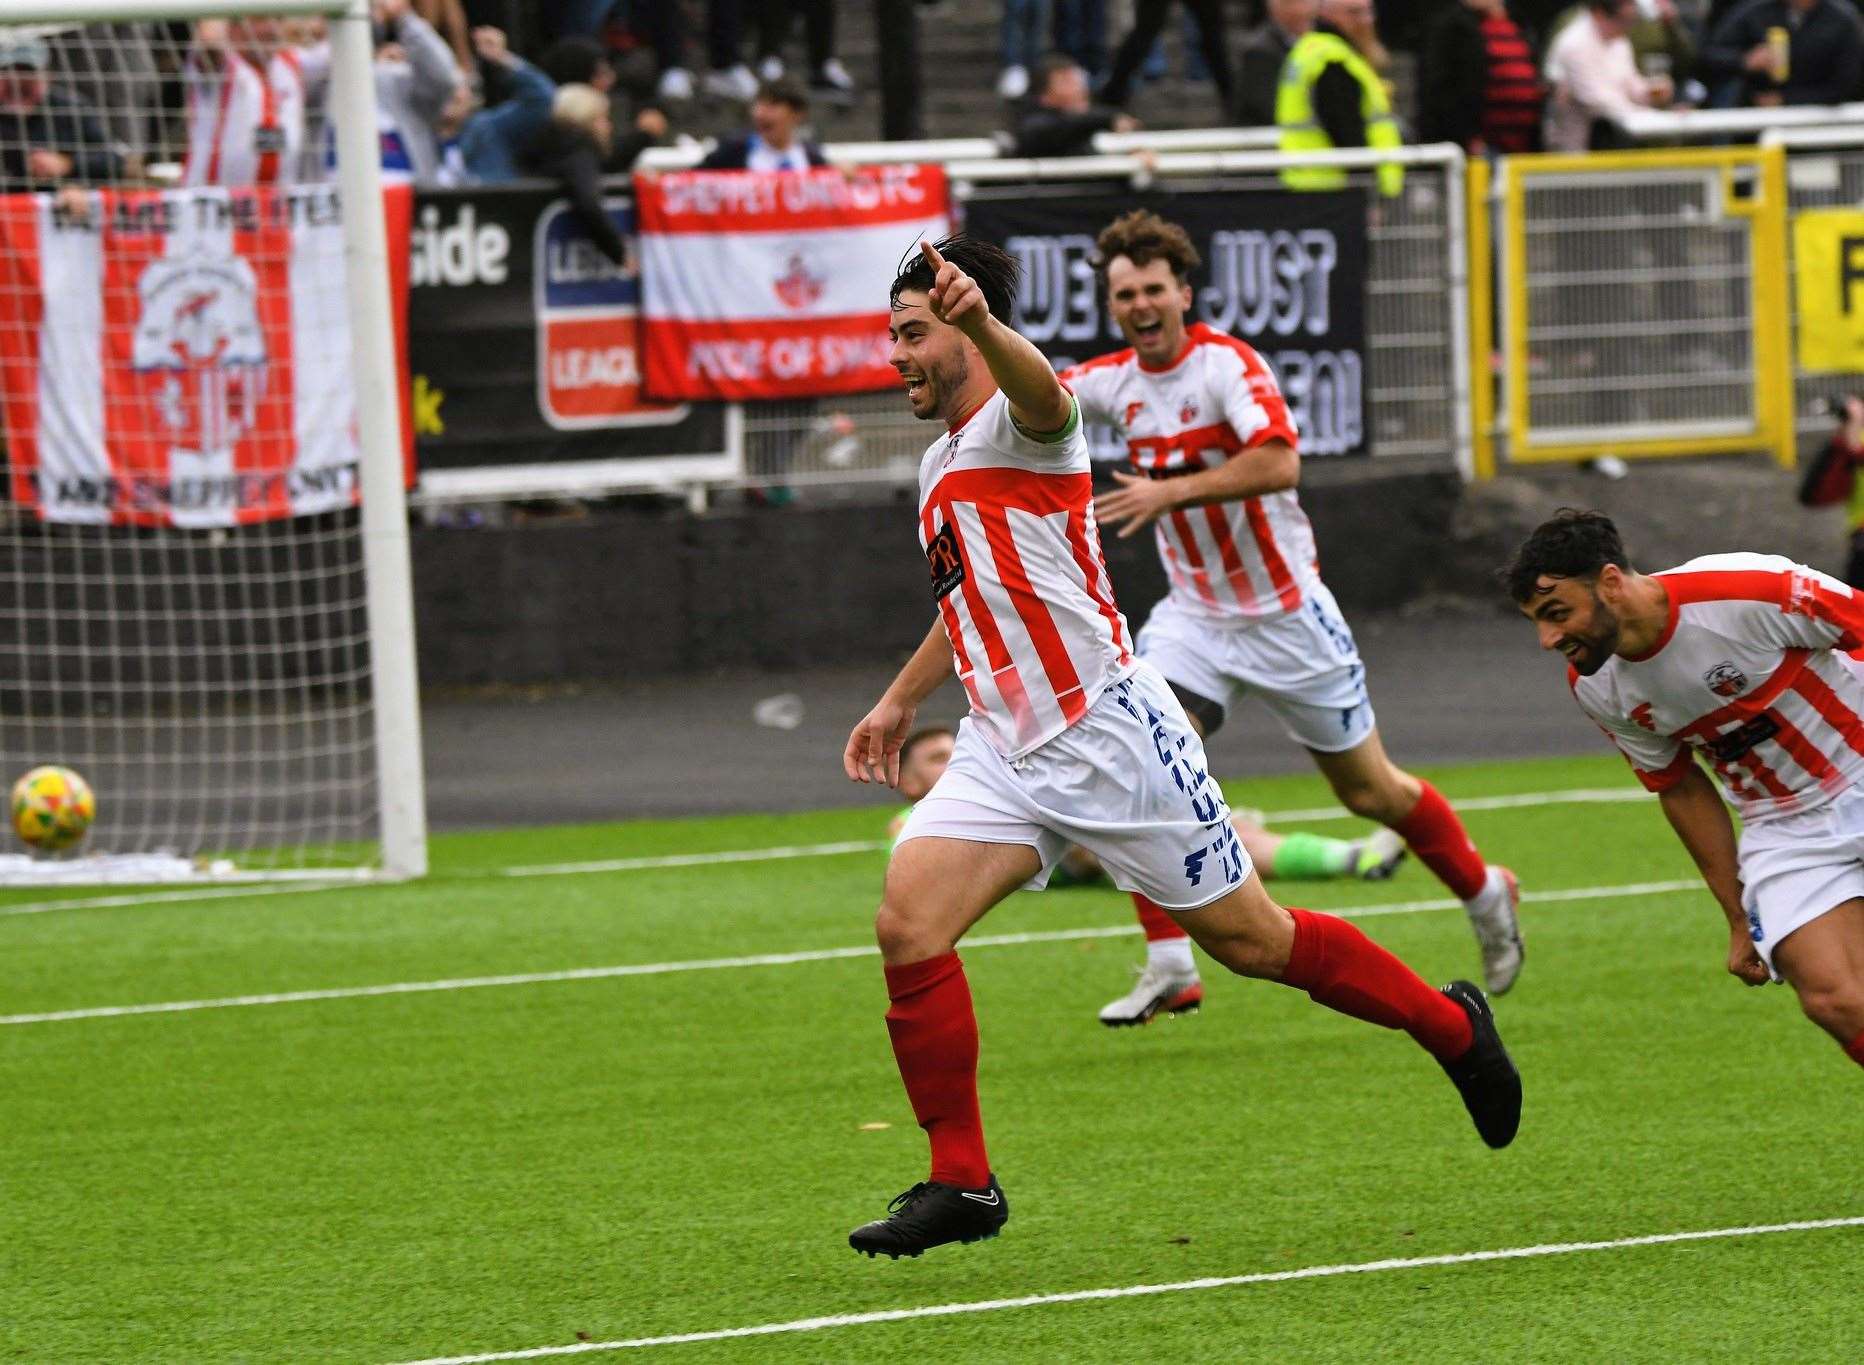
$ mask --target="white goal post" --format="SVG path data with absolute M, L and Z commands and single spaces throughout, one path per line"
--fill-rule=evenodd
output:
M 0 36 L 36 41 L 87 24 L 167 25 L 218 18 L 323 19 L 328 24 L 328 107 L 347 308 L 347 332 L 331 278 L 319 290 L 293 276 L 288 304 L 329 319 L 329 333 L 346 346 L 354 432 L 343 504 L 302 516 L 293 502 L 274 519 L 211 528 L 117 524 L 108 510 L 88 525 L 57 527 L 12 496 L 22 477 L 14 434 L 8 433 L 8 490 L 0 496 L 0 560 L 13 548 L 14 570 L 0 564 L 0 669 L 16 654 L 23 668 L 17 688 L 0 677 L 0 780 L 8 786 L 31 763 L 100 764 L 94 858 L 27 861 L 7 830 L 0 884 L 152 878 L 153 858 L 186 868 L 159 874 L 264 878 L 419 877 L 428 867 L 404 467 L 400 368 L 393 325 L 389 241 L 384 217 L 370 0 L 9 0 L 0 10 Z M 190 635 L 266 657 L 204 686 L 178 654 Z M 190 802 L 219 776 L 236 792 L 216 813 L 164 821 L 161 801 Z M 129 825 L 112 822 L 111 767 L 134 774 L 140 815 Z M 59 741 L 126 726 L 134 720 L 137 738 L 97 740 L 89 754 L 41 747 L 55 731 Z M 122 603 L 183 600 L 188 604 L 158 625 L 129 620 Z M 45 584 L 26 565 L 83 563 L 91 579 Z M 210 581 L 216 572 L 250 563 L 264 583 Z M 284 677 L 312 654 L 341 662 L 320 674 Z M 76 685 L 87 714 L 66 714 L 55 695 L 64 684 Z M 224 715 L 201 721 L 187 708 L 206 692 Z M 73 622 L 32 616 L 62 612 L 82 618 L 112 614 L 104 629 Z M 275 440 L 288 447 L 308 420 L 296 410 Z M 224 757 L 212 744 L 190 745 L 208 732 L 236 736 Z M 150 701 L 146 690 L 165 668 L 174 692 Z M 125 580 L 153 564 L 147 589 Z M 111 874 L 112 854 L 127 855 L 128 871 Z M 134 717 L 125 678 L 141 685 Z M 39 678 L 55 693 L 51 700 L 35 694 Z M 83 539 L 69 555 L 54 545 Z

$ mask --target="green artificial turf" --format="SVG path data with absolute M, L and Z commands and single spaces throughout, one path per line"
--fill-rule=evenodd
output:
M 885 855 L 877 852 L 552 876 L 500 876 L 509 867 L 879 839 L 886 815 L 872 806 L 822 814 L 497 832 L 435 839 L 433 877 L 418 884 L 86 907 L 122 891 L 5 892 L 0 908 L 70 899 L 64 910 L 0 917 L 0 1015 L 644 964 L 688 964 L 649 974 L 0 1026 L 0 1359 L 391 1362 L 713 1331 L 848 1314 L 1662 1233 L 1864 1215 L 1857 1158 L 1864 1078 L 1778 988 L 1747 992 L 1724 975 L 1721 917 L 1699 889 L 1528 904 L 1528 969 L 1496 1011 L 1527 1087 L 1521 1138 L 1502 1154 L 1481 1146 L 1439 1070 L 1405 1038 L 1327 1013 L 1292 991 L 1211 974 L 1201 1015 L 1115 1032 L 1094 1021 L 1141 956 L 1125 896 L 1093 889 L 1013 897 L 976 934 L 1123 932 L 966 949 L 983 1035 L 983 1113 L 1013 1216 L 1000 1239 L 896 1263 L 856 1257 L 844 1236 L 924 1172 L 925 1153 L 886 1044 L 882 975 L 872 955 L 708 969 L 707 959 L 865 948 Z M 1052 1304 L 652 1348 L 667 1360 L 1856 1360 L 1864 1337 L 1864 1228 L 1838 1228 Z M 1528 893 L 1641 885 L 1692 876 L 1654 801 L 1476 810 L 1466 820 L 1487 856 L 1516 868 Z M 1370 914 L 1360 925 L 1433 979 L 1475 974 L 1474 947 L 1457 910 Z M 1444 769 L 1430 774 L 1456 797 L 1625 786 L 1623 766 L 1607 758 Z M 1401 905 L 1445 894 L 1410 863 L 1391 884 L 1274 885 L 1283 901 L 1329 909 Z M 1228 783 L 1231 798 L 1272 812 L 1326 804 L 1316 780 Z

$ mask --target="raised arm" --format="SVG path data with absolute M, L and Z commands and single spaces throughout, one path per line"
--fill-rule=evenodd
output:
M 844 751 L 844 771 L 851 780 L 864 783 L 880 780 L 890 787 L 899 786 L 899 753 L 920 704 L 951 671 L 951 648 L 942 621 L 935 619 L 930 631 L 874 707 L 852 731 Z
M 934 272 L 934 283 L 929 293 L 929 307 L 936 318 L 958 328 L 977 347 L 999 388 L 1005 393 L 1014 420 L 1030 433 L 1045 435 L 1061 431 L 1073 418 L 1073 399 L 1061 383 L 1047 358 L 1030 342 L 991 314 L 981 288 L 960 268 L 944 260 L 930 241 L 921 241 L 921 250 Z
M 1727 970 L 1749 986 L 1765 985 L 1771 977 L 1753 945 L 1742 903 L 1742 890 L 1738 875 L 1738 853 L 1732 820 L 1713 782 L 1701 768 L 1692 762 L 1681 778 L 1662 791 L 1659 798 L 1666 817 L 1697 866 L 1707 886 L 1721 908 L 1731 933 Z

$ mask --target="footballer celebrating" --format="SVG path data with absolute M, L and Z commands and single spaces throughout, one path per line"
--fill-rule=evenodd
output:
M 1124 538 L 1151 524 L 1171 587 L 1138 634 L 1137 653 L 1162 674 L 1202 736 L 1213 734 L 1243 695 L 1258 695 L 1294 741 L 1306 748 L 1346 809 L 1392 829 L 1463 904 L 1481 950 L 1486 987 L 1496 995 L 1511 988 L 1523 963 L 1514 874 L 1484 862 L 1453 809 L 1433 786 L 1395 766 L 1382 747 L 1354 639 L 1318 572 L 1314 539 L 1295 492 L 1300 470 L 1297 431 L 1272 372 L 1251 346 L 1201 323 L 1187 326 L 1198 254 L 1184 228 L 1143 209 L 1116 218 L 1097 238 L 1097 261 L 1110 312 L 1131 348 L 1082 363 L 1063 373 L 1086 420 L 1112 425 L 1125 443 L 1135 472 L 1116 472 L 1119 488 L 1096 499 L 1098 517 Z M 1134 899 L 1148 943 L 1148 962 L 1132 992 L 1101 1010 L 1107 1025 L 1139 1023 L 1199 983 L 1187 940 L 1156 904 L 1137 892 Z
M 1708 555 L 1650 576 L 1632 570 L 1613 522 L 1601 514 L 1566 509 L 1531 533 L 1502 574 L 1508 592 L 1537 628 L 1540 646 L 1566 656 L 1570 685 L 1581 710 L 1608 733 L 1646 788 L 1658 793 L 1665 815 L 1697 865 L 1729 925 L 1728 972 L 1751 986 L 1782 978 L 1792 986 L 1806 1015 L 1864 1066 L 1864 746 L 1864 687 L 1845 654 L 1864 647 L 1864 604 L 1845 583 L 1782 557 L 1747 553 Z M 1712 767 L 1744 827 L 1737 841 L 1728 810 L 1696 758 Z
M 900 751 L 918 707 L 953 666 L 971 701 L 944 774 L 913 810 L 890 859 L 875 926 L 890 1000 L 886 1026 L 908 1098 L 931 1147 L 931 1173 L 893 1200 L 887 1215 L 850 1233 L 855 1250 L 897 1256 L 995 1235 L 1008 1217 L 1006 1197 L 989 1163 L 978 1106 L 978 1027 L 956 941 L 994 905 L 1019 887 L 1040 888 L 1069 843 L 1091 851 L 1117 885 L 1164 906 L 1214 959 L 1241 975 L 1278 980 L 1345 1014 L 1409 1033 L 1451 1076 L 1484 1142 L 1505 1147 L 1517 1131 L 1522 1089 L 1480 991 L 1465 981 L 1436 990 L 1344 919 L 1281 907 L 1267 896 L 1232 828 L 1222 793 L 1208 774 L 1201 741 L 1163 679 L 1132 653 L 1101 554 L 1092 504 L 1088 451 L 1076 402 L 1037 349 L 1010 327 L 1017 265 L 999 248 L 959 237 L 923 246 L 890 288 L 892 359 L 916 416 L 945 424 L 921 463 L 918 527 L 937 614 L 925 640 L 847 742 L 843 765 L 850 779 L 899 785 Z

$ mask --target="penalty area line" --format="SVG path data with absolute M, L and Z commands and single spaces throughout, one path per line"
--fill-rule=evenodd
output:
M 1864 1217 L 1841 1217 L 1726 1228 L 1692 1230 L 1577 1242 L 1557 1243 L 1309 1267 L 1143 1285 L 1134 1285 L 798 1319 L 785 1322 L 601 1342 L 586 1342 L 509 1351 L 430 1358 L 405 1365 L 476 1365 L 754 1337 L 805 1333 L 835 1328 L 984 1313 L 1052 1305 L 1092 1302 L 1390 1272 L 1607 1252 L 1655 1246 L 1847 1228 L 1864 1227 Z
M 878 956 L 878 947 L 864 945 L 792 952 L 595 967 L 267 993 L 229 997 L 91 1007 L 0 1016 L 0 1026 L 13 1026 L 371 998 L 773 966 L 782 966 Z M 1689 879 L 1526 893 L 1525 903 L 1546 903 L 1650 896 L 1703 889 L 1699 880 Z M 965 948 L 1013 946 L 1132 936 L 1132 923 L 1118 925 L 973 936 L 963 940 Z M 1326 912 L 1342 918 L 1367 918 L 1463 908 L 1461 901 L 1449 897 L 1346 907 Z

